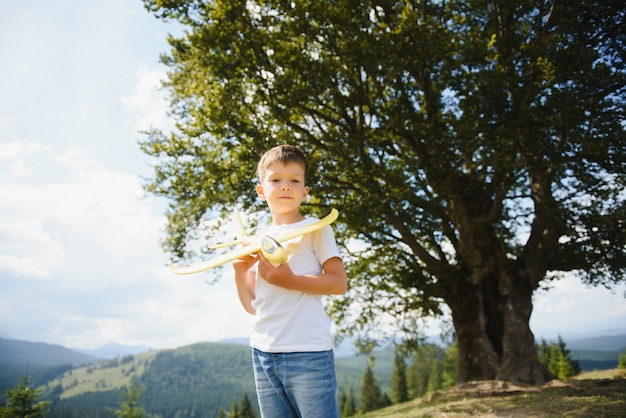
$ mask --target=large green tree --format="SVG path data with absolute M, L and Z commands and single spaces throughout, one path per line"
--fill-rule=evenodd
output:
M 151 131 L 142 142 L 142 149 L 155 158 L 155 172 L 146 189 L 169 200 L 166 248 L 179 261 L 191 259 L 196 240 L 212 233 L 203 218 L 226 212 L 236 204 L 253 210 L 260 205 L 253 192 L 255 165 L 263 151 L 281 142 L 302 146 L 312 159 L 310 214 L 323 214 L 333 205 L 343 213 L 336 229 L 349 248 L 350 292 L 334 301 L 331 312 L 346 331 L 375 338 L 379 329 L 392 325 L 414 334 L 419 319 L 449 310 L 459 344 L 459 380 L 502 379 L 541 384 L 547 377 L 537 357 L 534 337 L 529 325 L 534 291 L 564 274 L 577 274 L 586 284 L 610 286 L 623 281 L 626 266 L 625 147 L 624 1 L 601 0 L 452 0 L 376 1 L 144 0 L 145 7 L 159 18 L 179 21 L 186 31 L 169 39 L 172 50 L 161 58 L 170 69 L 167 85 L 177 126 L 170 132 Z

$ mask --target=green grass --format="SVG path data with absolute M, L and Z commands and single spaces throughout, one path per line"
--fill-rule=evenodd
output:
M 590 417 L 624 417 L 626 410 L 626 374 L 623 368 L 598 372 L 589 372 L 567 382 L 552 381 L 542 387 L 524 386 L 501 382 L 480 382 L 462 385 L 446 390 L 435 392 L 409 402 L 364 414 L 359 418 L 460 417 Z
M 626 369 L 611 369 L 607 370 L 597 370 L 585 372 L 578 375 L 573 378 L 576 380 L 584 380 L 605 379 L 626 378 Z
M 87 392 L 93 392 L 106 391 L 114 389 L 120 389 L 131 384 L 131 379 L 135 376 L 141 376 L 149 364 L 157 354 L 157 351 L 132 356 L 132 360 L 126 361 L 122 359 L 117 359 L 98 363 L 77 368 L 65 373 L 59 378 L 49 382 L 47 386 L 52 389 L 60 384 L 63 388 L 61 399 L 69 398 Z

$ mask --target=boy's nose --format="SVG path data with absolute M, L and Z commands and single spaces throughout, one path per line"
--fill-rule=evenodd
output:
M 285 191 L 289 190 L 290 189 L 288 184 L 283 184 L 282 186 L 282 190 Z

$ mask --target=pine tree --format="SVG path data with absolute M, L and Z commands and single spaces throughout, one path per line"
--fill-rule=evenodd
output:
M 442 385 L 442 367 L 440 361 L 434 361 L 432 364 L 431 372 L 430 372 L 427 390 L 429 392 L 433 392 L 439 389 L 441 389 Z
M 7 401 L 6 405 L 0 407 L 0 418 L 36 418 L 45 416 L 50 402 L 46 401 L 36 402 L 41 393 L 41 389 L 34 389 L 29 387 L 29 378 L 27 375 L 23 380 L 11 389 L 6 392 Z
M 543 339 L 541 344 L 537 349 L 540 362 L 543 364 L 552 375 L 560 380 L 565 380 L 580 373 L 581 369 L 579 362 L 570 358 L 570 351 L 566 348 L 566 344 L 559 335 L 557 343 L 552 343 L 548 346 L 546 342 Z
M 116 417 L 121 418 L 145 418 L 148 416 L 138 402 L 138 398 L 141 396 L 142 390 L 136 379 L 133 379 L 130 386 L 122 390 L 122 400 L 121 408 L 117 410 L 112 410 Z
M 543 337 L 540 344 L 537 348 L 538 356 L 540 363 L 546 366 L 548 365 L 550 356 L 550 346 Z
M 567 346 L 559 334 L 558 341 L 558 345 L 561 356 L 558 363 L 559 367 L 557 377 L 561 380 L 565 380 L 580 373 L 581 369 L 580 365 L 578 361 L 571 358 L 571 352 L 565 347 Z
M 554 343 L 550 345 L 550 354 L 548 360 L 547 367 L 550 372 L 557 378 L 559 378 L 559 365 L 561 358 L 562 354 L 558 346 Z
M 444 356 L 443 349 L 435 344 L 424 344 L 416 351 L 411 365 L 408 370 L 409 396 L 413 399 L 422 396 L 428 391 L 431 375 L 436 368 L 435 364 Z
M 380 408 L 384 408 L 392 405 L 392 402 L 390 397 L 388 393 L 386 392 L 384 392 L 381 394 L 380 401 L 378 406 L 379 410 Z
M 380 407 L 381 397 L 381 391 L 378 383 L 371 369 L 370 365 L 368 365 L 363 377 L 361 389 L 361 402 L 360 411 L 363 413 L 378 409 Z
M 565 362 L 562 366 L 560 371 L 563 377 L 562 381 L 563 380 L 576 375 L 580 373 L 581 371 L 580 363 L 578 361 L 571 358 L 571 351 L 566 348 L 566 344 L 559 334 L 558 344 Z
M 345 390 L 343 386 L 340 386 L 339 388 L 338 403 L 339 409 L 342 416 L 344 416 L 343 411 L 347 403 L 347 398 L 348 398 Z
M 220 408 L 218 413 L 217 418 L 227 418 L 227 416 L 223 409 L 221 408 Z
M 458 377 L 458 359 L 459 355 L 458 344 L 455 342 L 449 346 L 441 362 L 441 385 L 440 389 L 445 389 L 451 387 L 455 385 Z
M 236 400 L 233 400 L 233 402 L 231 406 L 231 409 L 229 414 L 229 418 L 240 418 L 239 409 L 239 407 Z
M 241 402 L 241 407 L 239 413 L 238 418 L 256 418 L 256 415 L 254 411 L 251 403 L 249 399 L 247 394 L 244 394 L 243 398 Z
M 576 374 L 574 366 L 572 362 L 569 358 L 562 354 L 561 355 L 558 364 L 559 368 L 557 378 L 564 381 L 570 377 Z
M 343 418 L 352 416 L 356 414 L 356 404 L 354 395 L 354 391 L 352 386 L 350 386 L 349 393 L 347 395 L 343 386 L 340 390 L 339 401 L 340 414 Z
M 397 347 L 394 356 L 394 366 L 391 383 L 391 402 L 394 404 L 400 403 L 408 401 L 408 388 L 407 383 L 406 364 L 404 358 Z

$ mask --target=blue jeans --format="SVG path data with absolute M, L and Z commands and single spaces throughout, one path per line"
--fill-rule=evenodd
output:
M 253 348 L 252 353 L 257 396 L 262 418 L 339 418 L 339 414 L 337 398 L 337 384 L 334 363 L 334 354 L 332 350 L 319 352 L 268 353 Z

